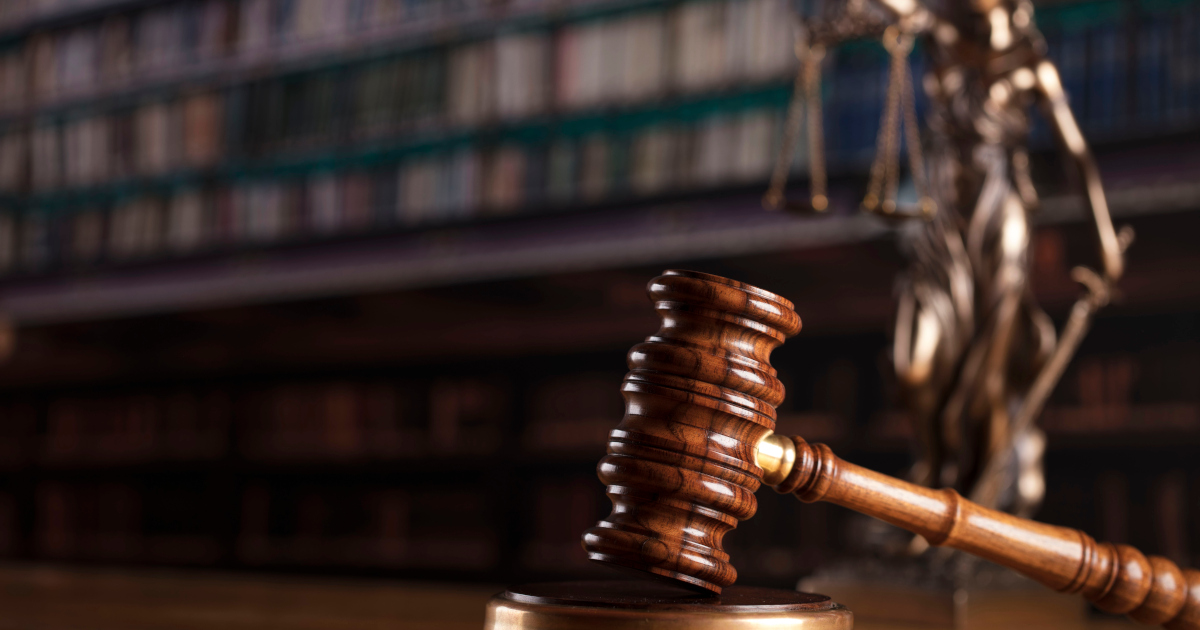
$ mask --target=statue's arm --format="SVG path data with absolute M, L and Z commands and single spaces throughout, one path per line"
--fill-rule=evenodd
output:
M 1046 60 L 1040 60 L 1033 69 L 1033 84 L 1056 136 L 1078 174 L 1083 187 L 1085 201 L 1092 215 L 1098 238 L 1105 279 L 1112 284 L 1123 275 L 1123 250 L 1113 225 L 1098 169 L 1089 147 L 1070 108 L 1057 70 L 1053 64 Z

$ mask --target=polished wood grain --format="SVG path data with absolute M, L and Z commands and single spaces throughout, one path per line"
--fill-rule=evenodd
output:
M 974 504 L 949 488 L 933 489 L 913 484 L 840 460 L 825 444 L 809 444 L 799 437 L 791 437 L 796 453 L 792 472 L 774 489 L 784 493 L 793 493 L 805 502 L 822 501 L 834 503 L 885 521 L 925 537 L 931 544 L 956 548 L 1013 569 L 1058 591 L 1079 593 L 1105 612 L 1125 614 L 1142 623 L 1163 625 L 1170 630 L 1200 629 L 1200 570 L 1181 569 L 1168 559 L 1156 556 L 1147 557 L 1131 546 L 1096 542 L 1092 537 L 1078 530 L 1035 522 Z
M 802 327 L 791 303 L 779 296 L 727 279 L 688 271 L 669 271 L 649 283 L 648 292 L 662 321 L 660 330 L 632 349 L 627 358 L 631 370 L 621 387 L 627 403 L 625 418 L 611 434 L 607 453 L 597 470 L 614 505 L 612 515 L 584 533 L 583 544 L 591 560 L 646 572 L 716 593 L 735 581 L 736 573 L 722 547 L 722 536 L 756 511 L 755 493 L 764 472 L 756 463 L 756 443 L 775 429 L 775 409 L 785 392 L 768 360 L 771 351 Z
M 693 272 L 670 271 L 650 282 L 649 293 L 663 322 L 660 331 L 632 349 L 625 383 L 626 415 L 610 436 L 608 452 L 597 467 L 614 507 L 609 517 L 584 533 L 583 544 L 591 560 L 642 571 L 716 594 L 736 580 L 736 572 L 722 548 L 723 536 L 756 511 L 755 491 L 764 482 L 805 501 L 827 501 L 864 513 L 924 536 L 932 544 L 957 548 L 1014 569 L 1056 590 L 1081 594 L 1101 609 L 1174 630 L 1200 630 L 1200 571 L 1182 570 L 1164 557 L 1147 557 L 1129 545 L 1100 544 L 1081 531 L 1034 522 L 978 506 L 949 489 L 929 489 L 862 468 L 835 457 L 827 446 L 773 434 L 776 408 L 785 392 L 768 360 L 771 352 L 802 327 L 790 301 L 736 281 Z

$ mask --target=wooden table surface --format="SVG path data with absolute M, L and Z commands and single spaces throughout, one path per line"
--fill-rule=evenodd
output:
M 197 571 L 68 568 L 42 565 L 0 564 L 0 630 L 275 630 L 482 630 L 485 602 L 504 587 L 498 585 L 437 585 L 426 583 L 222 573 Z M 909 624 L 889 622 L 866 614 L 856 620 L 856 630 L 912 630 L 947 627 L 942 624 Z M 1091 620 L 1070 627 L 1085 630 L 1133 630 L 1136 626 L 1125 620 Z M 1037 628 L 1038 624 L 1023 623 L 1022 627 Z M 1042 612 L 1049 620 L 1055 616 Z
M 182 571 L 89 569 L 20 565 L 0 565 L 0 630 L 234 630 L 266 628 L 282 630 L 482 630 L 485 602 L 503 588 L 480 586 L 443 587 L 416 583 L 338 579 L 302 578 Z

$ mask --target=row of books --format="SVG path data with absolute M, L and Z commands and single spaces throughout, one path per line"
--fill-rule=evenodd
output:
M 88 482 L 42 481 L 35 487 L 32 510 L 33 524 L 31 552 L 40 558 L 58 560 L 144 561 L 188 565 L 209 565 L 219 560 L 222 552 L 217 533 L 211 527 L 212 519 L 203 514 L 203 494 L 187 488 L 176 488 L 153 490 L 122 482 Z
M 459 222 L 476 217 L 513 214 L 553 207 L 650 197 L 684 190 L 765 182 L 771 170 L 782 131 L 782 110 L 758 108 L 731 115 L 712 116 L 692 122 L 651 125 L 631 133 L 594 133 L 557 139 L 549 143 L 506 143 L 490 148 L 468 146 L 441 152 L 414 154 L 398 163 L 351 170 L 315 169 L 305 175 L 211 183 L 205 180 L 164 190 L 113 198 L 89 197 L 82 206 L 61 206 L 17 212 L 0 212 L 0 270 L 35 271 L 182 255 L 208 250 L 313 239 L 403 227 Z M 799 143 L 793 164 L 799 169 L 805 162 L 805 143 Z
M 625 105 L 658 99 L 669 93 L 689 93 L 715 89 L 741 82 L 764 82 L 784 77 L 795 62 L 790 47 L 791 25 L 785 4 L 772 0 L 687 2 L 668 12 L 648 11 L 566 26 L 551 35 L 539 32 L 509 36 L 458 48 L 450 54 L 447 77 L 447 108 L 453 121 L 464 124 L 478 124 L 494 118 L 509 119 L 537 114 L 551 107 L 566 110 Z
M 505 36 L 437 53 L 374 62 L 357 67 L 265 80 L 231 90 L 187 92 L 105 112 L 88 111 L 9 130 L 0 137 L 0 191 L 57 191 L 142 176 L 152 176 L 300 148 L 314 149 L 339 141 L 381 137 L 440 121 L 472 126 L 490 118 L 534 115 L 554 103 L 567 108 L 654 98 L 675 84 L 686 89 L 707 89 L 731 77 L 758 79 L 777 75 L 787 64 L 761 30 L 782 20 L 768 18 L 772 4 L 749 0 L 684 4 L 669 14 L 643 13 L 565 28 L 552 37 L 538 32 Z M 1149 126 L 1180 125 L 1200 117 L 1200 45 L 1187 36 L 1188 26 L 1200 23 L 1200 7 L 1185 5 L 1169 13 L 1136 23 L 1136 56 L 1101 54 L 1132 39 L 1118 25 L 1101 22 L 1088 28 L 1068 28 L 1053 22 L 1047 27 L 1051 51 L 1060 65 L 1075 108 L 1087 129 L 1102 133 L 1108 128 L 1127 128 L 1131 116 Z M 829 117 L 834 147 L 850 151 L 873 145 L 884 76 L 880 55 L 852 52 L 835 58 Z M 23 95 L 22 63 L 0 64 L 0 84 L 14 83 L 0 95 Z M 1138 65 L 1135 90 L 1127 90 L 1130 64 Z M 655 55 L 643 51 L 658 41 Z
M 1183 468 L 1171 467 L 1134 470 L 1108 468 L 1102 465 L 1084 468 L 1086 477 L 1071 484 L 1049 484 L 1047 499 L 1040 512 L 1046 520 L 1084 529 L 1095 534 L 1097 538 L 1116 544 L 1132 544 L 1148 554 L 1160 555 L 1184 566 L 1193 566 L 1200 558 L 1200 540 L 1195 536 L 1197 520 L 1195 510 L 1197 485 L 1191 471 Z
M 514 34 L 450 49 L 292 76 L 270 78 L 228 89 L 189 89 L 109 110 L 93 108 L 10 128 L 0 135 L 0 191 L 43 193 L 207 169 L 220 165 L 307 155 L 315 159 L 337 146 L 352 151 L 397 149 L 396 140 L 413 131 L 471 129 L 495 118 L 525 118 L 555 107 L 569 108 L 651 101 L 673 88 L 705 91 L 734 76 L 754 82 L 777 75 L 788 63 L 767 53 L 784 47 L 763 44 L 772 38 L 757 36 L 768 8 L 755 0 L 722 3 L 689 3 L 675 9 L 674 20 L 652 12 L 564 28 L 553 37 L 542 33 Z M 1200 24 L 1200 6 L 1185 6 L 1166 17 L 1136 24 L 1147 45 L 1137 47 L 1137 59 L 1102 57 L 1106 39 L 1123 32 L 1119 26 L 1050 30 L 1050 48 L 1062 68 L 1075 110 L 1087 130 L 1101 135 L 1178 128 L 1200 121 L 1200 47 L 1180 25 Z M 833 157 L 869 152 L 874 145 L 887 71 L 879 51 L 858 47 L 833 54 L 826 132 Z M 681 35 L 691 26 L 668 38 L 666 24 L 711 24 L 730 31 L 690 53 L 643 54 L 642 48 L 659 39 L 678 47 L 701 38 Z M 626 128 L 642 125 L 647 112 L 630 111 L 617 122 Z M 737 20 L 686 17 L 722 11 L 748 14 Z M 682 119 L 691 116 L 687 102 L 668 113 Z M 564 120 L 536 133 L 544 135 L 579 121 Z M 1133 90 L 1122 82 L 1136 62 Z M 704 56 L 720 54 L 720 64 Z M 493 142 L 467 137 L 466 142 Z M 695 59 L 705 62 L 688 70 Z M 546 58 L 553 49 L 557 62 Z
M 94 186 L 110 181 L 161 175 L 175 171 L 203 169 L 214 166 L 225 155 L 223 127 L 227 105 L 213 93 L 195 93 L 174 101 L 155 101 L 111 115 L 91 116 L 38 125 L 27 131 L 13 131 L 0 138 L 0 189 L 13 192 L 29 189 L 35 192 Z
M 568 25 L 555 31 L 539 30 L 505 34 L 478 42 L 428 50 L 418 55 L 422 65 L 441 66 L 435 91 L 448 93 L 447 109 L 469 119 L 522 117 L 542 112 L 552 103 L 561 108 L 650 99 L 669 89 L 689 91 L 717 87 L 733 81 L 775 78 L 792 66 L 790 25 L 784 4 L 773 0 L 704 0 L 666 10 L 660 9 Z M 281 0 L 271 7 L 271 0 L 187 0 L 61 30 L 40 32 L 0 55 L 0 85 L 11 89 L 0 92 L 0 112 L 85 100 L 133 86 L 143 87 L 186 75 L 181 69 L 236 58 L 249 67 L 270 47 L 315 38 L 337 42 L 327 53 L 356 45 L 350 31 L 381 24 L 358 7 L 356 17 L 347 16 L 355 3 L 338 0 Z M 384 76 L 380 89 L 400 90 L 395 76 Z M 401 7 L 436 6 L 450 2 L 398 2 Z
M 790 17 L 785 3 L 769 0 L 737 0 L 726 2 L 687 2 L 667 14 L 651 10 L 611 19 L 586 22 L 561 29 L 553 41 L 554 103 L 564 109 L 626 104 L 660 97 L 667 91 L 690 92 L 714 89 L 739 81 L 761 82 L 785 76 L 795 63 L 790 45 L 792 35 Z
M 1092 138 L 1117 137 L 1126 134 L 1131 123 L 1152 130 L 1175 129 L 1195 121 L 1200 111 L 1200 44 L 1194 36 L 1200 26 L 1200 3 L 1185 2 L 1156 5 L 1140 3 L 1143 10 L 1136 15 L 1123 15 L 1121 11 L 1105 17 L 1092 16 L 1071 7 L 1064 7 L 1063 16 L 1039 21 L 1046 36 L 1049 56 L 1058 66 L 1075 112 Z
M 247 459 L 257 461 L 336 460 L 381 460 L 437 454 L 493 454 L 514 425 L 516 399 L 526 400 L 519 428 L 522 452 L 557 456 L 600 455 L 608 433 L 625 411 L 619 391 L 621 372 L 584 372 L 543 378 L 519 398 L 508 381 L 493 377 L 439 379 L 432 382 L 376 379 L 294 383 L 232 389 L 182 389 L 53 398 L 44 403 L 6 402 L 0 410 L 4 417 L 2 458 L 13 461 L 27 455 L 35 438 L 44 461 L 58 463 L 121 463 L 223 457 L 233 444 Z M 1166 350 L 1151 349 L 1142 354 L 1085 355 L 1073 364 L 1040 421 L 1051 434 L 1133 435 L 1139 432 L 1187 433 L 1200 429 L 1200 402 L 1189 378 L 1200 364 L 1200 349 L 1182 342 Z M 821 368 L 811 382 L 811 400 L 803 387 L 792 387 L 789 406 L 778 417 L 778 431 L 821 441 L 838 441 L 848 437 L 856 415 L 857 369 L 844 358 Z M 901 443 L 912 438 L 912 426 L 902 413 L 882 413 L 873 419 L 865 435 L 872 443 Z
M 121 111 L 45 121 L 29 128 L 14 128 L 0 135 L 0 191 L 45 193 L 70 189 L 85 189 L 108 183 L 165 176 L 179 172 L 205 171 L 228 161 L 264 160 L 285 155 L 314 155 L 336 143 L 395 137 L 399 130 L 436 119 L 435 90 L 420 89 L 430 83 L 437 66 L 403 60 L 364 68 L 350 79 L 356 86 L 346 91 L 349 102 L 337 107 L 339 78 L 331 73 L 314 74 L 297 83 L 269 82 L 225 93 L 200 91 L 167 100 L 155 99 Z M 502 82 L 500 105 L 514 111 L 528 107 L 537 92 L 514 88 Z M 399 90 L 383 89 L 380 74 L 403 78 L 406 88 Z M 468 117 L 470 108 L 454 104 L 451 110 Z M 410 67 L 414 72 L 394 74 L 396 67 Z M 484 89 L 480 83 L 470 82 L 471 90 Z M 770 138 L 754 139 L 767 146 Z
M 350 72 L 332 70 L 287 79 L 269 80 L 225 93 L 191 93 L 102 114 L 92 112 L 57 123 L 42 124 L 4 140 L 0 159 L 0 188 L 19 190 L 29 169 L 34 190 L 87 185 L 102 181 L 209 164 L 219 157 L 258 155 L 269 150 L 321 145 L 339 137 L 359 138 L 404 128 L 405 124 L 442 118 L 472 124 L 497 114 L 521 116 L 539 112 L 546 102 L 544 86 L 530 84 L 550 77 L 543 53 L 549 47 L 543 34 L 521 34 L 469 45 L 452 52 L 448 63 L 436 54 L 370 63 Z M 661 16 L 646 14 L 565 29 L 559 37 L 560 61 L 556 93 L 560 104 L 592 105 L 604 99 L 649 98 L 651 88 L 668 85 L 661 70 L 671 64 L 681 78 L 694 75 L 685 65 L 698 55 L 680 54 L 668 65 L 662 55 L 591 54 L 592 49 L 637 50 L 642 46 L 624 40 L 652 41 L 650 24 L 667 24 Z M 1195 23 L 1200 12 L 1182 12 L 1175 21 L 1148 21 L 1143 29 L 1154 44 L 1138 49 L 1145 58 L 1138 62 L 1154 70 L 1138 73 L 1139 80 L 1154 81 L 1135 92 L 1145 104 L 1136 109 L 1149 122 L 1196 115 L 1200 50 L 1173 25 Z M 1106 48 L 1097 44 L 1107 31 L 1097 29 L 1058 33 L 1051 39 L 1079 113 L 1088 127 L 1104 127 L 1111 117 L 1105 107 L 1124 107 L 1120 93 L 1102 89 L 1126 71 L 1080 52 Z M 840 143 L 857 146 L 855 129 L 871 142 L 884 78 L 879 56 L 848 54 L 835 63 L 832 115 Z M 712 46 L 704 50 L 723 52 L 724 63 L 702 63 L 703 72 L 748 77 L 773 75 L 781 61 L 749 63 L 776 47 Z M 750 11 L 758 0 L 743 3 L 682 5 L 680 16 L 717 9 Z M 709 79 L 683 80 L 697 89 L 712 83 Z M 689 24 L 703 20 L 679 18 L 674 21 Z M 726 39 L 743 42 L 745 32 Z M 749 19 L 720 24 L 755 23 Z M 762 37 L 748 39 L 761 45 Z
M 563 108 L 646 100 L 668 91 L 708 89 L 735 81 L 777 78 L 792 65 L 790 21 L 785 4 L 771 0 L 691 1 L 669 10 L 656 9 L 570 24 L 550 31 L 536 30 L 427 51 L 438 59 L 420 65 L 441 65 L 440 91 L 453 96 L 444 108 L 457 121 L 530 115 L 553 105 Z M 350 33 L 352 24 L 376 26 L 451 5 L 462 11 L 478 10 L 483 3 L 395 0 L 185 0 L 117 14 L 91 24 L 37 34 L 0 55 L 0 111 L 41 106 L 69 95 L 81 101 L 125 83 L 153 81 L 157 70 L 219 59 L 328 32 Z M 1099 18 L 1071 16 L 1073 9 L 1044 10 L 1050 52 L 1062 69 L 1070 94 L 1089 103 L 1080 109 L 1099 126 L 1120 124 L 1132 104 L 1140 117 L 1196 108 L 1196 42 L 1189 36 L 1200 19 L 1200 10 L 1186 4 L 1135 16 L 1109 11 Z M 336 38 L 341 48 L 355 45 L 355 37 Z
M 1192 342 L 1180 340 L 1165 346 L 1156 346 L 1137 352 L 1117 352 L 1087 355 L 1079 358 L 1068 369 L 1051 400 L 1058 404 L 1084 407 L 1121 406 L 1183 401 L 1200 402 L 1190 377 L 1200 368 L 1200 346 Z
M 495 566 L 499 551 L 489 516 L 489 505 L 483 493 L 452 488 L 353 488 L 273 485 L 251 481 L 242 492 L 235 556 L 247 565 L 292 564 L 480 570 Z M 33 532 L 34 553 L 41 558 L 165 562 L 175 564 L 211 564 L 221 557 L 220 535 L 213 526 L 218 520 L 201 515 L 203 496 L 190 488 L 164 483 L 159 491 L 132 483 L 42 481 L 34 491 Z M 20 528 L 13 517 L 13 496 L 0 493 L 0 543 L 15 548 Z M 163 500 L 166 495 L 182 496 L 182 501 Z
M 209 459 L 221 456 L 226 450 L 231 411 L 229 396 L 223 392 L 198 393 L 179 391 L 160 395 L 146 394 L 100 397 L 64 397 L 48 403 L 45 416 L 44 455 L 47 461 L 84 462 Z
M 1069 368 L 1040 422 L 1051 433 L 1079 434 L 1114 433 L 1127 435 L 1139 432 L 1184 434 L 1200 430 L 1200 402 L 1187 375 L 1200 367 L 1200 349 L 1189 343 L 1178 343 L 1169 348 L 1156 348 L 1138 354 L 1116 353 L 1081 357 Z
M 233 444 L 247 460 L 265 462 L 337 461 L 383 461 L 432 455 L 495 455 L 511 424 L 514 395 L 505 383 L 491 378 L 441 379 L 432 383 L 384 381 L 345 381 L 276 385 L 242 391 L 212 390 L 201 393 L 184 390 L 97 396 L 63 396 L 47 402 L 44 411 L 29 403 L 12 403 L 1 409 L 6 419 L 0 462 L 20 466 L 32 453 L 49 465 L 140 464 L 165 461 L 216 461 L 226 456 Z M 624 413 L 624 402 L 619 393 L 620 372 L 586 372 L 543 379 L 529 391 L 519 440 L 523 453 L 566 459 L 601 457 L 609 434 Z M 851 419 L 822 411 L 780 414 L 777 430 L 833 443 L 845 437 Z M 44 429 L 38 429 L 37 417 L 44 417 Z
M 500 552 L 493 504 L 482 490 L 445 486 L 342 486 L 247 479 L 237 510 L 236 559 L 247 566 L 292 565 L 485 571 L 496 567 Z M 142 485 L 120 482 L 86 482 L 42 481 L 34 491 L 33 538 L 35 554 L 42 558 L 211 563 L 222 555 L 219 532 L 209 531 L 219 519 L 196 517 L 203 497 L 187 487 L 173 487 L 169 481 L 156 493 Z M 589 566 L 578 542 L 580 533 L 605 516 L 611 505 L 593 475 L 574 475 L 563 478 L 543 478 L 522 489 L 531 508 L 518 559 L 524 568 L 545 573 L 581 572 Z M 0 491 L 0 556 L 18 547 L 21 528 L 16 518 L 14 497 Z M 160 499 L 165 492 L 182 496 L 191 508 Z
M 45 403 L 44 409 L 30 403 L 5 405 L 4 449 L 0 450 L 0 459 L 16 464 L 35 454 L 48 464 L 141 463 L 159 461 L 214 460 L 225 456 L 233 443 L 247 459 L 258 461 L 294 460 L 383 459 L 438 454 L 488 454 L 498 448 L 510 417 L 510 391 L 503 382 L 484 378 L 444 379 L 424 384 L 388 381 L 344 381 L 282 385 L 238 391 L 214 389 L 202 392 L 181 390 L 87 396 L 62 396 Z M 615 380 L 607 388 L 615 391 Z M 35 442 L 40 449 L 29 450 Z
M 520 536 L 513 566 L 500 567 L 501 550 L 497 527 L 503 518 L 485 489 L 454 486 L 352 484 L 250 479 L 232 486 L 235 497 L 213 496 L 170 482 L 149 485 L 119 481 L 40 481 L 33 492 L 32 519 L 20 519 L 19 500 L 12 492 L 0 491 L 0 558 L 22 552 L 37 559 L 126 561 L 210 565 L 230 559 L 243 566 L 336 567 L 354 569 L 400 569 L 487 573 L 517 569 L 542 575 L 587 575 L 591 569 L 578 543 L 579 533 L 606 515 L 611 507 L 594 475 L 582 472 L 537 477 L 518 489 L 519 502 L 528 509 L 506 515 Z M 1167 466 L 1136 472 L 1100 468 L 1051 486 L 1043 514 L 1052 521 L 1082 527 L 1114 543 L 1131 544 L 1184 565 L 1196 562 L 1195 515 L 1187 508 L 1197 489 L 1187 470 Z M 859 547 L 871 534 L 870 523 L 825 504 L 806 504 L 770 493 L 759 497 L 757 514 L 726 539 L 726 547 L 742 574 L 762 578 L 788 578 L 814 570 L 842 549 Z M 222 505 L 232 503 L 236 535 L 227 544 L 226 519 L 206 512 L 213 500 Z M 32 525 L 26 540 L 25 522 Z
M 522 435 L 523 449 L 533 453 L 559 455 L 591 454 L 598 457 L 603 453 L 608 434 L 616 425 L 624 413 L 624 402 L 619 389 L 622 373 L 589 372 L 577 374 L 556 376 L 540 382 L 534 390 L 526 427 Z
M 581 533 L 608 515 L 611 505 L 604 493 L 603 486 L 594 476 L 542 479 L 533 489 L 531 521 L 528 538 L 519 550 L 519 561 L 525 568 L 546 573 L 586 573 L 591 566 L 579 542 Z
M 383 460 L 437 454 L 495 454 L 511 417 L 512 394 L 503 382 L 487 378 L 443 379 L 427 384 L 387 381 L 343 381 L 277 385 L 237 393 L 218 389 L 200 393 L 184 390 L 100 396 L 64 396 L 46 403 L 44 430 L 38 430 L 39 409 L 35 405 L 15 403 L 0 409 L 6 419 L 0 460 L 17 463 L 29 455 L 29 443 L 38 435 L 43 462 L 57 464 L 141 463 L 159 461 L 214 460 L 225 456 L 233 443 L 247 459 L 256 461 L 347 460 Z M 598 457 L 610 432 L 624 412 L 619 372 L 553 377 L 536 386 L 530 396 L 522 447 L 531 452 L 575 455 L 585 451 Z
M 281 487 L 259 482 L 251 484 L 242 494 L 240 525 L 236 543 L 238 559 L 248 565 L 299 565 L 404 568 L 480 571 L 495 567 L 500 551 L 490 505 L 484 492 L 453 487 L 385 488 L 295 487 Z
M 429 386 L 425 395 L 387 383 L 364 384 L 342 383 L 277 387 L 251 396 L 246 404 L 254 421 L 245 423 L 242 447 L 248 457 L 266 460 L 319 458 L 381 458 L 435 453 L 448 454 L 484 454 L 496 452 L 508 422 L 510 392 L 503 382 L 486 379 L 438 380 Z
M 396 36 L 411 32 L 404 27 L 424 26 L 432 29 L 450 20 L 482 15 L 485 9 L 497 10 L 480 0 L 173 0 L 136 8 L 97 13 L 94 18 L 59 28 L 35 30 L 6 55 L 5 73 L 16 73 L 15 78 L 8 78 L 32 89 L 33 104 L 64 97 L 80 97 L 126 85 L 175 75 L 191 67 L 204 67 L 238 58 L 257 62 L 270 53 L 300 49 L 309 55 L 332 53 L 357 45 L 362 35 L 394 32 Z M 13 10 L 0 15 L 13 20 Z
M 252 481 L 242 492 L 236 550 L 223 549 L 216 519 L 202 513 L 204 496 L 193 489 L 164 482 L 158 491 L 133 483 L 43 481 L 35 488 L 32 538 L 34 555 L 46 559 L 158 562 L 173 564 L 212 564 L 230 551 L 245 565 L 305 565 L 482 570 L 495 566 L 499 551 L 489 516 L 489 504 L 481 492 L 439 487 L 435 489 L 388 488 L 280 487 Z M 20 533 L 11 495 L 0 493 L 0 543 L 8 552 L 18 546 Z

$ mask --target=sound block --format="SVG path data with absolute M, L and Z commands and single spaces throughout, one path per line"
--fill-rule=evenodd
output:
M 485 630 L 828 630 L 852 630 L 853 614 L 826 596 L 778 589 L 736 586 L 727 587 L 720 596 L 702 594 L 658 582 L 621 580 L 603 580 L 528 584 L 513 588 L 492 598 L 487 607 Z

